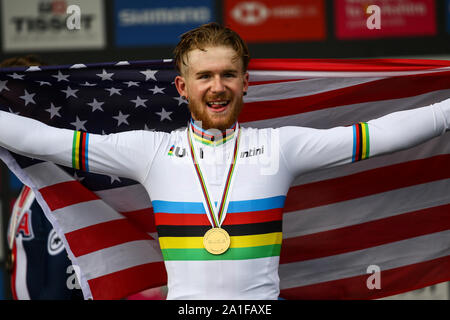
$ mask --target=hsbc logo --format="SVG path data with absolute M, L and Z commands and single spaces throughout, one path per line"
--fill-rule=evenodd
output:
M 238 4 L 233 8 L 231 12 L 231 16 L 238 22 L 244 25 L 255 25 L 263 23 L 267 19 L 269 15 L 269 10 L 264 4 L 257 2 L 243 2 Z
M 232 8 L 230 13 L 232 18 L 237 22 L 243 25 L 250 26 L 254 26 L 262 24 L 269 18 L 286 19 L 301 18 L 317 16 L 319 13 L 316 6 L 310 5 L 295 4 L 289 5 L 277 5 L 270 7 L 268 5 L 258 1 L 245 1 L 237 4 Z

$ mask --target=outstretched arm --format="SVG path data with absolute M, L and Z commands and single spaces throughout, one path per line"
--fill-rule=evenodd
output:
M 52 162 L 77 169 L 98 173 L 127 177 L 137 181 L 142 181 L 146 176 L 158 146 L 165 134 L 160 132 L 132 131 L 107 135 L 98 135 L 65 129 L 54 128 L 32 119 L 0 111 L 0 146 L 19 154 L 29 157 Z
M 371 157 L 405 149 L 415 146 L 441 134 L 450 129 L 450 99 L 429 106 L 405 111 L 396 112 L 364 123 L 359 123 L 349 127 L 339 127 L 328 129 L 316 129 L 297 127 L 286 127 L 280 128 L 280 140 L 282 153 L 288 167 L 292 174 L 296 175 L 322 168 L 334 166 L 366 159 Z

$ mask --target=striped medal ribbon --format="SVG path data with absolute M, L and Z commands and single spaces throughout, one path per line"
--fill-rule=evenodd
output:
M 203 243 L 205 248 L 209 253 L 217 255 L 225 252 L 228 250 L 231 241 L 228 232 L 221 227 L 222 218 L 225 212 L 228 197 L 230 193 L 230 187 L 236 165 L 240 139 L 240 129 L 238 125 L 237 129 L 237 135 L 235 139 L 233 154 L 226 178 L 225 184 L 217 211 L 214 209 L 216 208 L 211 200 L 203 173 L 202 172 L 194 148 L 192 141 L 192 130 L 190 125 L 187 132 L 191 156 L 205 202 L 206 211 L 209 216 L 213 227 L 206 232 L 203 238 Z

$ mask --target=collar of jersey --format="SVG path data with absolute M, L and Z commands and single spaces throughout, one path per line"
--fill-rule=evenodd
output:
M 196 125 L 192 117 L 190 121 L 190 126 L 195 140 L 203 144 L 211 146 L 218 146 L 223 144 L 233 139 L 235 134 L 238 123 L 236 122 L 227 130 L 223 131 L 219 134 L 213 134 L 206 130 Z

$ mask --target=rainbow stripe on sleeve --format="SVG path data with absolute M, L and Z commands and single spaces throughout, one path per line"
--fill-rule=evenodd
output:
M 364 122 L 353 125 L 353 147 L 352 162 L 363 160 L 369 158 L 370 150 L 370 141 L 368 124 Z
M 72 154 L 72 168 L 85 171 L 89 171 L 88 160 L 88 152 L 89 134 L 85 132 L 78 131 L 74 131 L 73 141 Z

